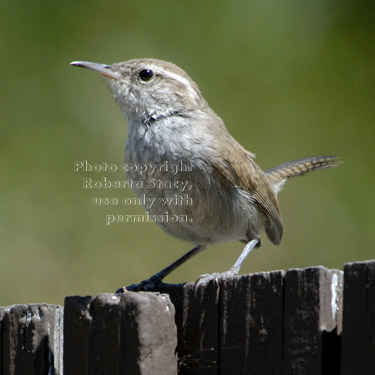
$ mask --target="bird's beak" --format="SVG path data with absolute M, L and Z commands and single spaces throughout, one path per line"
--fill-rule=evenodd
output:
M 106 78 L 113 79 L 117 80 L 121 78 L 121 74 L 113 70 L 112 66 L 104 64 L 94 63 L 96 62 L 79 61 L 75 61 L 70 63 L 70 65 L 84 68 L 89 69 L 98 73 L 106 77 Z

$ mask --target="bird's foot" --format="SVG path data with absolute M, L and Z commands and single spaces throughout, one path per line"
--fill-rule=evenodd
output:
M 147 279 L 142 281 L 138 284 L 131 284 L 130 286 L 122 287 L 116 290 L 115 294 L 121 294 L 130 291 L 136 292 L 141 291 L 149 292 L 153 291 L 159 286 L 163 284 L 162 279 L 163 278 L 158 277 L 155 275 Z
M 207 285 L 211 282 L 216 283 L 214 284 L 218 285 L 224 280 L 237 277 L 238 273 L 234 270 L 231 269 L 225 272 L 219 273 L 206 274 L 199 276 L 195 283 L 195 289 L 197 289 L 200 287 L 207 287 Z

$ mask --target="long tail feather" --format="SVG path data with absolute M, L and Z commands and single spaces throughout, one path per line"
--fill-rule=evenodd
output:
M 303 175 L 312 171 L 334 167 L 336 167 L 340 162 L 339 158 L 335 156 L 320 156 L 314 157 L 300 159 L 293 161 L 287 162 L 271 169 L 264 171 L 274 190 L 277 194 L 281 190 L 287 179 L 291 177 L 295 177 Z

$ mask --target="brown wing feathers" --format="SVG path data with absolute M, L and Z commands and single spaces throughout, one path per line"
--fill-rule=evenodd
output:
M 277 198 L 267 178 L 261 169 L 256 165 L 252 159 L 251 154 L 244 149 L 238 143 L 236 146 L 237 149 L 235 154 L 232 152 L 233 148 L 230 144 L 230 139 L 225 146 L 224 158 L 219 160 L 215 165 L 216 170 L 221 176 L 221 180 L 228 184 L 236 186 L 248 194 L 253 203 L 257 205 L 263 215 L 264 224 L 266 232 L 270 240 L 275 244 L 279 244 L 281 240 L 283 229 L 282 221 Z M 240 153 L 238 147 L 242 148 Z

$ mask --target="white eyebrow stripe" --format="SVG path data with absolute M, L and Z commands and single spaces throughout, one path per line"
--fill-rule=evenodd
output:
M 166 76 L 179 82 L 184 85 L 190 94 L 193 98 L 198 98 L 198 95 L 196 91 L 192 86 L 189 80 L 183 77 L 178 74 L 167 71 L 162 68 L 158 67 L 156 71 L 158 71 L 162 74 Z

